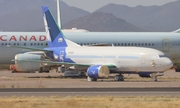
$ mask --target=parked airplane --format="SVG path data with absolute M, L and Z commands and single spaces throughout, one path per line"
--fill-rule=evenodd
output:
M 63 34 L 56 23 L 48 7 L 44 6 L 42 8 L 45 27 L 48 38 L 48 47 L 43 49 L 39 48 L 26 47 L 10 46 L 11 47 L 20 48 L 43 52 L 43 54 L 36 54 L 33 52 L 22 54 L 17 54 L 15 57 L 15 62 L 18 71 L 26 71 L 27 67 L 35 66 L 39 64 L 39 63 L 46 64 L 46 63 L 56 65 L 63 65 L 67 67 L 75 66 L 75 69 L 83 71 L 87 71 L 88 77 L 88 81 L 95 81 L 99 78 L 103 77 L 107 78 L 110 73 L 117 73 L 121 74 L 115 77 L 117 81 L 125 79 L 122 74 L 126 73 L 153 74 L 154 81 L 157 81 L 157 72 L 163 72 L 171 68 L 173 65 L 172 61 L 161 52 L 157 50 L 149 48 L 133 47 L 99 47 L 81 46 L 65 38 L 64 38 Z
M 173 61 L 175 70 L 180 72 L 180 53 L 179 55 L 180 45 L 179 43 L 180 39 L 180 30 L 179 30 L 172 32 L 90 32 L 83 30 L 71 29 L 73 30 L 65 30 L 64 33 L 65 34 L 67 39 L 71 40 L 79 44 L 80 45 L 92 45 L 96 46 L 100 45 L 105 46 L 103 45 L 124 46 L 130 46 L 147 47 L 156 49 L 163 52 Z M 28 51 L 27 49 L 11 48 L 7 48 L 6 45 L 16 46 L 20 46 L 35 47 L 43 48 L 47 46 L 47 41 L 45 32 L 0 32 L 0 51 L 1 51 L 0 55 L 1 61 L 0 59 L 0 64 L 10 64 L 14 63 L 10 60 L 14 57 L 14 55 L 21 53 L 24 53 Z M 60 20 L 58 17 L 59 21 L 57 22 L 60 22 Z M 58 3 L 59 0 L 57 0 Z M 28 70 L 31 71 L 33 70 Z

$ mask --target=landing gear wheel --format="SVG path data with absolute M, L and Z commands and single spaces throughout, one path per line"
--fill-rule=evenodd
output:
M 157 81 L 157 76 L 154 76 L 153 78 L 153 82 L 157 82 L 158 80 Z
M 14 70 L 10 73 L 16 73 L 18 72 Z
M 95 78 L 91 78 L 88 76 L 87 78 L 88 82 L 92 82 L 93 81 L 94 82 L 98 80 Z
M 122 75 L 117 75 L 114 77 L 114 81 L 124 81 L 124 76 Z

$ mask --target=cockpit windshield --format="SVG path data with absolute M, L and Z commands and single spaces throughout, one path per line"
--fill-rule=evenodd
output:
M 160 58 L 168 57 L 166 55 L 159 55 Z

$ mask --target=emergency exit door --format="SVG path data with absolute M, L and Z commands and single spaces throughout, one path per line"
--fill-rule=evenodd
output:
M 169 52 L 170 48 L 170 43 L 169 39 L 163 39 L 162 42 L 162 51 L 165 52 Z

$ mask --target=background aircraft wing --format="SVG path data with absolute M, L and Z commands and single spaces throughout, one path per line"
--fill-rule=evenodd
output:
M 52 52 L 52 50 L 48 50 L 41 48 L 28 47 L 18 46 L 13 46 L 7 45 L 7 47 L 18 48 L 24 49 L 28 49 L 34 51 L 41 51 L 48 52 Z
M 15 60 L 13 61 L 18 61 L 29 62 L 33 62 L 46 63 L 50 64 L 63 65 L 76 66 L 83 66 L 88 67 L 92 65 L 97 65 L 95 64 L 80 64 L 68 62 L 60 62 L 56 61 L 44 60 Z M 113 64 L 108 64 L 104 65 L 107 66 L 109 68 L 115 68 L 117 67 Z

